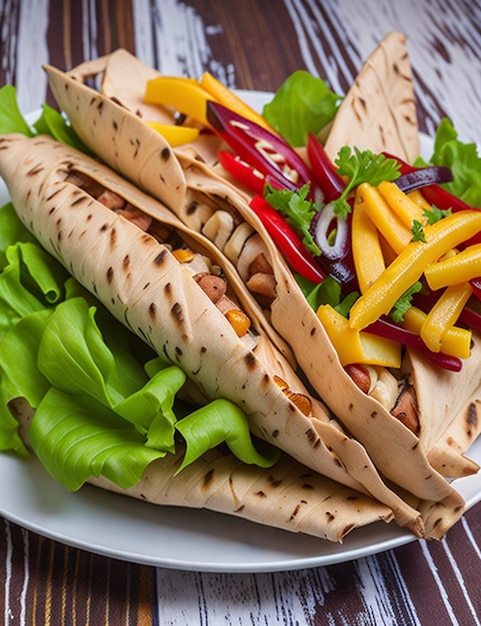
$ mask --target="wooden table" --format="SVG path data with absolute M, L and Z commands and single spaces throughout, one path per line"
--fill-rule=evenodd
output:
M 481 142 L 481 1 L 447 0 L 363 0 L 187 0 L 118 0 L 62 0 L 4 0 L 0 5 L 0 24 L 2 35 L 0 84 L 17 84 L 19 103 L 24 112 L 35 110 L 49 97 L 40 65 L 47 62 L 64 69 L 122 46 L 165 73 L 198 77 L 206 68 L 230 87 L 274 91 L 291 72 L 301 67 L 323 77 L 335 92 L 345 93 L 367 55 L 390 29 L 406 32 L 414 71 L 420 130 L 432 134 L 442 116 L 450 117 L 463 140 Z M 284 572 L 232 573 L 198 572 L 171 569 L 113 559 L 44 538 L 5 519 L 0 522 L 0 610 L 5 624 L 205 624 L 320 624 L 478 624 L 481 620 L 479 581 L 481 570 L 481 504 L 472 508 L 441 542 L 415 542 L 383 553 L 340 564 Z

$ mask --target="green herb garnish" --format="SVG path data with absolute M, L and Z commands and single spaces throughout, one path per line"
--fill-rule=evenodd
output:
M 419 221 L 415 219 L 414 219 L 412 223 L 412 226 L 411 231 L 413 236 L 412 237 L 411 241 L 421 241 L 425 243 L 426 241 L 423 224 Z
M 355 146 L 352 154 L 350 146 L 343 146 L 339 151 L 335 163 L 338 168 L 338 175 L 349 177 L 349 182 L 340 197 L 334 201 L 333 211 L 344 219 L 350 211 L 350 207 L 347 201 L 347 197 L 351 190 L 362 183 L 367 182 L 374 186 L 376 186 L 383 181 L 392 181 L 399 177 L 400 173 L 400 165 L 396 160 L 387 158 L 381 154 L 376 155 L 370 150 L 361 151 Z
M 404 318 L 405 313 L 411 308 L 412 304 L 413 296 L 417 293 L 421 291 L 422 287 L 422 283 L 419 281 L 417 281 L 400 297 L 391 310 L 390 315 L 391 319 L 395 322 L 402 322 Z
M 320 208 L 316 204 L 307 199 L 310 188 L 309 182 L 301 188 L 295 191 L 284 189 L 277 190 L 267 183 L 265 193 L 265 198 L 273 207 L 284 215 L 287 222 L 301 233 L 303 238 L 302 243 L 309 252 L 316 256 L 320 255 L 321 251 L 315 242 L 313 237 L 309 230 L 313 218 Z

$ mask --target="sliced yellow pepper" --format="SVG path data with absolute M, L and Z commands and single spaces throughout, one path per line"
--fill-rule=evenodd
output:
M 394 212 L 381 194 L 379 190 L 368 183 L 361 183 L 357 189 L 356 196 L 360 195 L 365 205 L 367 212 L 371 219 L 392 249 L 398 254 L 405 248 L 412 238 L 412 231 L 404 225 L 400 219 Z
M 469 358 L 471 353 L 472 331 L 468 329 L 463 328 L 453 325 L 445 330 L 441 338 L 441 350 L 444 354 L 460 358 Z
M 148 121 L 146 123 L 152 128 L 161 134 L 168 143 L 173 147 L 183 145 L 195 141 L 199 135 L 199 129 L 192 127 L 164 124 L 156 122 Z
M 355 363 L 378 365 L 388 367 L 399 368 L 401 364 L 401 348 L 400 344 L 367 332 L 361 332 L 350 328 L 348 320 L 329 305 L 321 305 L 316 312 L 338 354 L 340 361 L 343 366 Z
M 461 328 L 455 325 L 446 328 L 441 338 L 441 352 L 448 355 L 460 358 L 468 358 L 470 354 L 472 335 L 472 331 L 467 329 Z M 421 328 L 427 317 L 427 313 L 418 308 L 413 306 L 405 313 L 404 317 L 403 326 L 408 330 L 420 335 Z
M 359 330 L 364 328 L 389 312 L 398 299 L 421 277 L 426 266 L 435 261 L 448 251 L 471 237 L 481 229 L 481 212 L 466 210 L 454 213 L 433 224 L 425 226 L 424 231 L 426 242 L 420 241 L 412 241 L 404 249 L 360 298 L 354 304 L 350 312 L 350 327 Z
M 169 106 L 186 115 L 196 120 L 207 127 L 211 127 L 206 117 L 207 109 L 207 101 L 213 101 L 221 104 L 240 115 L 273 132 L 272 128 L 262 116 L 253 109 L 236 94 L 208 72 L 205 72 L 199 81 L 191 78 L 166 76 L 159 76 L 147 82 L 144 99 L 146 103 L 165 105 Z
M 220 82 L 209 72 L 205 72 L 200 79 L 200 85 L 211 95 L 214 100 L 219 102 L 226 107 L 247 119 L 248 119 L 272 132 L 275 132 L 265 119 L 253 109 L 236 94 L 231 90 Z
M 146 103 L 163 105 L 167 105 L 184 114 L 196 120 L 205 126 L 211 127 L 206 116 L 208 100 L 218 101 L 209 93 L 195 79 L 167 76 L 163 75 L 147 81 L 146 89 L 144 98 Z
M 423 209 L 415 202 L 393 182 L 389 181 L 382 181 L 377 188 L 392 210 L 398 217 L 411 234 L 413 219 L 423 224 L 426 220 Z
M 428 265 L 425 270 L 425 275 L 428 285 L 433 291 L 451 285 L 467 281 L 481 276 L 481 244 L 473 244 L 457 254 L 456 254 L 432 264 Z
M 377 228 L 369 216 L 365 206 L 364 197 L 362 193 L 356 193 L 352 214 L 352 247 L 353 259 L 360 291 L 364 293 L 367 289 L 379 276 L 384 270 L 386 266 L 379 236 Z
M 440 352 L 441 350 L 443 336 L 446 330 L 454 325 L 472 293 L 472 288 L 469 283 L 461 283 L 461 284 L 449 286 L 440 297 L 429 312 L 421 327 L 420 334 L 423 341 L 430 350 L 434 352 Z
M 411 306 L 404 314 L 403 319 L 403 326 L 408 330 L 414 333 L 419 335 L 422 325 L 426 319 L 427 313 L 415 306 Z
M 419 189 L 417 189 L 412 191 L 407 194 L 413 202 L 415 202 L 424 212 L 425 210 L 432 211 L 432 205 L 427 201 L 422 193 Z

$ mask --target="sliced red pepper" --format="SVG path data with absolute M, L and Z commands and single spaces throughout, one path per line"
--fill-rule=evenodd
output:
M 250 203 L 251 208 L 261 221 L 274 242 L 284 256 L 286 260 L 293 270 L 315 284 L 322 282 L 326 277 L 326 275 L 317 264 L 314 258 L 308 253 L 297 234 L 281 215 L 261 196 L 255 196 Z
M 338 198 L 344 190 L 346 185 L 342 177 L 338 174 L 326 153 L 322 144 L 314 134 L 309 133 L 307 139 L 307 153 L 310 166 L 317 183 L 323 194 L 326 204 Z
M 266 179 L 265 175 L 260 172 L 244 161 L 238 156 L 226 150 L 220 150 L 218 153 L 219 160 L 221 164 L 225 169 L 228 172 L 240 182 L 253 192 L 259 195 L 263 194 Z
M 310 182 L 312 195 L 315 185 L 314 179 L 308 167 L 294 149 L 281 137 L 245 118 L 218 103 L 207 101 L 207 119 L 217 133 L 234 151 L 241 159 L 266 176 L 269 176 L 290 188 L 293 183 L 299 188 Z

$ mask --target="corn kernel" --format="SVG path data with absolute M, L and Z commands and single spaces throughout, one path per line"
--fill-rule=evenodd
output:
M 237 309 L 231 309 L 225 313 L 227 319 L 234 329 L 239 337 L 241 337 L 245 335 L 249 329 L 251 324 L 249 317 L 244 313 Z

